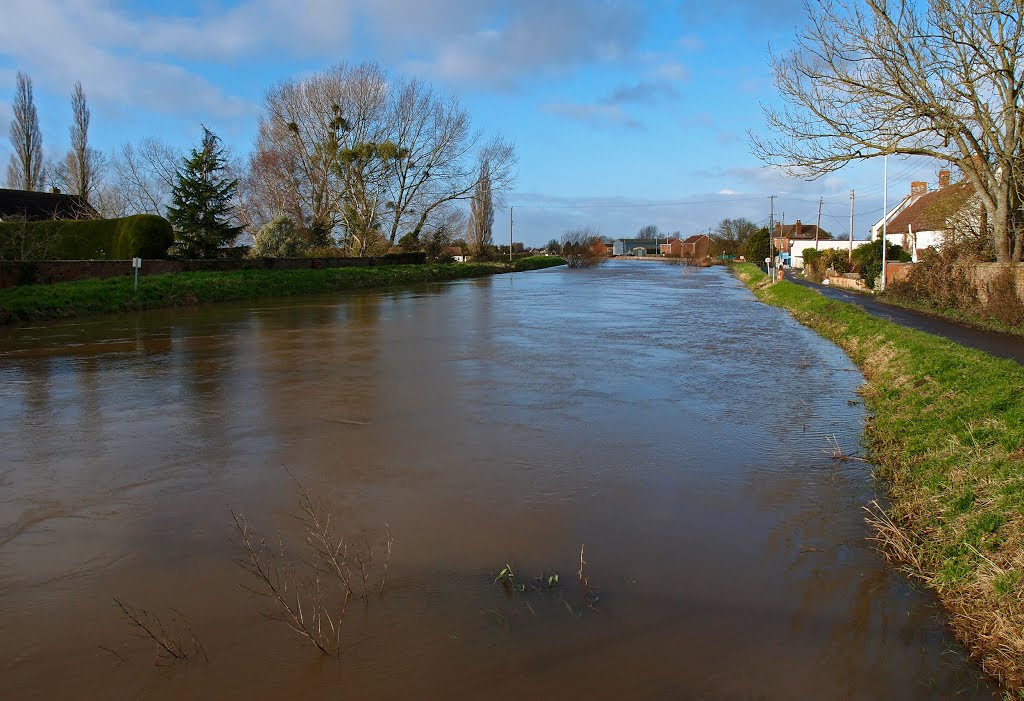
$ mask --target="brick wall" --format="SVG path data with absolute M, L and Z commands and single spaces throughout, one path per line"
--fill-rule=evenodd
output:
M 895 282 L 901 281 L 907 278 L 910 274 L 915 264 L 908 262 L 886 262 L 886 285 L 887 287 Z
M 975 286 L 982 304 L 987 304 L 989 295 L 989 288 L 995 278 L 1008 268 L 1011 269 L 1016 283 L 1018 298 L 1024 301 L 1024 263 L 1012 264 L 988 263 L 980 263 L 974 267 L 972 275 Z
M 423 264 L 426 256 L 420 252 L 381 257 L 343 258 L 216 259 L 206 260 L 144 260 L 139 276 L 186 272 L 223 272 L 239 270 L 298 270 L 389 265 Z M 104 278 L 133 275 L 131 261 L 96 260 L 92 261 L 56 261 L 0 262 L 0 288 L 22 285 L 45 284 L 95 278 Z

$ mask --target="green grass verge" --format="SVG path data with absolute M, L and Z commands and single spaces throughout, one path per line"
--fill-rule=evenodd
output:
M 322 293 L 344 290 L 384 287 L 485 276 L 500 273 L 534 270 L 565 264 L 559 257 L 536 256 L 517 260 L 513 263 L 474 263 L 384 266 L 282 271 L 264 270 L 183 273 L 140 277 L 137 293 L 131 276 L 42 285 L 21 286 L 0 290 L 0 323 L 23 322 L 218 302 Z
M 981 665 L 1011 692 L 1024 697 L 1024 366 L 874 317 L 852 304 L 827 299 L 815 291 L 786 282 L 771 284 L 763 272 L 753 264 L 740 264 L 733 269 L 761 300 L 789 310 L 795 318 L 844 349 L 861 369 L 867 381 L 861 391 L 872 414 L 866 428 L 877 475 L 886 481 L 891 502 L 887 511 L 875 510 L 871 519 L 885 552 L 934 589 L 949 612 L 954 630 Z

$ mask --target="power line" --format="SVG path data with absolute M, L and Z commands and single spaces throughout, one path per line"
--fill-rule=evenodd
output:
M 513 206 L 527 209 L 581 209 L 634 208 L 671 207 L 712 204 L 727 204 L 743 202 L 762 201 L 768 196 L 759 196 L 750 198 L 691 201 L 648 203 L 614 204 L 557 204 L 535 205 L 517 203 Z

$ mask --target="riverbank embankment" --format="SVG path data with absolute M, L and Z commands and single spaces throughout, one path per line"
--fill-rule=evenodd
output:
M 869 519 L 886 554 L 934 591 L 949 614 L 952 628 L 982 667 L 1015 694 L 1024 691 L 1024 369 L 1019 364 L 869 315 L 858 307 L 824 297 L 813 290 L 785 282 L 771 284 L 764 273 L 751 263 L 735 266 L 736 274 L 762 301 L 789 310 L 795 318 L 845 350 L 867 378 L 861 392 L 872 415 L 865 430 L 877 476 L 885 480 L 891 502 L 885 512 L 872 505 Z
M 137 291 L 132 277 L 122 277 L 0 289 L 0 324 L 36 321 L 219 302 L 325 293 L 346 290 L 389 287 L 415 283 L 444 281 L 539 269 L 563 265 L 564 261 L 557 257 L 537 256 L 517 260 L 511 264 L 494 262 L 361 267 L 314 270 L 246 270 L 226 272 L 199 272 L 146 276 L 139 279 Z

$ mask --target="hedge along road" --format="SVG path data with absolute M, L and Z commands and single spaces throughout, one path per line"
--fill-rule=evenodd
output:
M 950 321 L 931 315 L 878 301 L 869 295 L 816 284 L 794 275 L 787 275 L 787 280 L 801 286 L 813 289 L 828 298 L 857 305 L 872 315 L 904 326 L 949 339 L 957 343 L 986 352 L 994 356 L 1013 360 L 1024 365 L 1024 336 L 979 329 Z
M 844 353 L 776 308 L 758 303 L 726 270 L 614 263 L 595 270 L 554 269 L 405 288 L 162 310 L 79 322 L 12 327 L 0 353 L 0 443 L 3 447 L 0 498 L 0 656 L 5 696 L 19 699 L 90 695 L 97 698 L 424 699 L 992 699 L 994 691 L 938 619 L 935 600 L 888 567 L 868 540 L 861 507 L 876 496 L 867 464 L 832 460 L 825 434 L 855 453 L 866 414 L 855 392 L 863 379 Z M 259 584 L 237 566 L 231 508 L 276 544 L 279 532 L 299 563 L 307 554 L 293 478 L 330 502 L 339 536 L 367 532 L 378 548 L 387 523 L 395 543 L 383 597 L 352 601 L 342 627 L 342 657 L 326 659 L 282 624 L 262 618 L 271 602 L 241 589 Z M 174 608 L 187 617 L 210 657 L 160 668 L 112 598 L 164 615 Z M 594 596 L 587 607 L 577 582 L 581 544 Z M 508 563 L 523 591 L 495 582 Z M 538 575 L 559 572 L 560 586 L 536 589 Z

